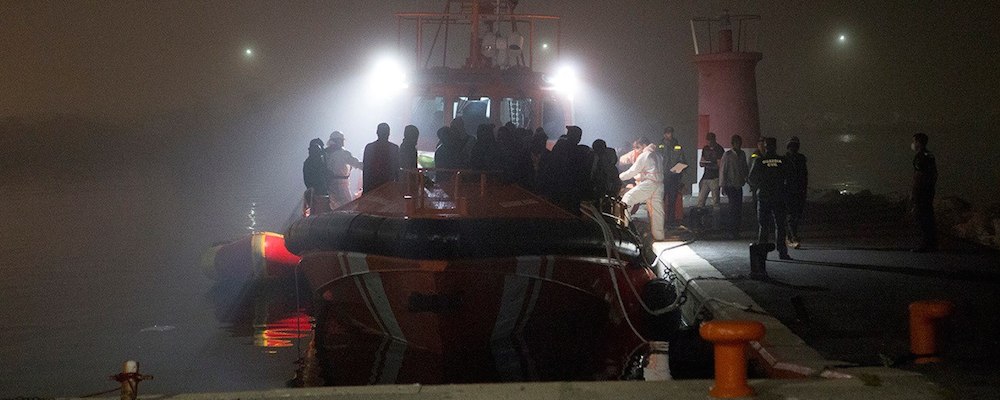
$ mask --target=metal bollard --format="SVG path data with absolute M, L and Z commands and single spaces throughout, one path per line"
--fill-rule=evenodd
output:
M 910 329 L 911 352 L 915 358 L 914 363 L 921 364 L 940 362 L 941 358 L 937 354 L 935 322 L 952 314 L 954 308 L 952 302 L 940 300 L 915 301 L 909 305 L 910 319 L 909 317 Z
M 766 267 L 766 262 L 767 254 L 775 249 L 775 244 L 771 243 L 753 243 L 749 245 L 750 261 L 750 279 L 762 280 L 767 278 Z
M 137 386 L 140 381 L 145 380 L 153 379 L 153 376 L 138 374 L 138 363 L 133 360 L 129 360 L 123 363 L 122 372 L 116 375 L 110 376 L 111 379 L 121 383 L 121 400 L 135 400 L 138 395 Z
M 746 349 L 749 341 L 763 339 L 765 332 L 765 327 L 758 321 L 710 321 L 700 325 L 699 332 L 703 338 L 714 344 L 715 383 L 708 393 L 713 397 L 724 398 L 746 397 L 753 395 L 753 390 L 747 383 L 747 366 Z

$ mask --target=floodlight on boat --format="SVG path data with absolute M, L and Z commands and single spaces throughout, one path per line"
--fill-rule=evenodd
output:
M 569 65 L 563 65 L 557 69 L 555 74 L 551 76 L 548 80 L 554 90 L 571 98 L 581 89 L 581 82 L 576 68 Z
M 370 93 L 377 96 L 394 96 L 398 94 L 409 87 L 409 80 L 407 70 L 403 63 L 394 57 L 386 56 L 382 56 L 376 60 L 370 73 L 368 81 Z

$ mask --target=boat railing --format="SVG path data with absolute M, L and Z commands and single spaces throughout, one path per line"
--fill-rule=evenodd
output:
M 468 202 L 470 198 L 480 198 L 486 196 L 488 184 L 498 182 L 500 173 L 495 171 L 489 171 L 462 169 L 417 168 L 415 169 L 404 169 L 402 180 L 405 184 L 405 212 L 407 216 L 426 216 L 430 215 L 449 216 L 461 216 L 468 215 Z

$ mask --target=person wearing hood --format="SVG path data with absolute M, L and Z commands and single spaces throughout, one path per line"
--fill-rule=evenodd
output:
M 343 148 L 345 137 L 340 131 L 335 131 L 330 134 L 327 146 L 326 153 L 327 181 L 327 187 L 330 198 L 329 204 L 331 210 L 339 207 L 353 200 L 353 195 L 350 189 L 350 174 L 353 169 L 363 167 L 362 162 L 353 156 L 350 152 Z
M 646 203 L 649 215 L 651 235 L 654 241 L 660 241 L 665 239 L 664 222 L 663 191 L 663 177 L 662 158 L 658 150 L 658 145 L 650 144 L 648 139 L 640 138 L 641 144 L 644 145 L 643 151 L 629 169 L 619 174 L 619 180 L 624 181 L 630 179 L 635 179 L 637 184 L 623 195 L 622 200 L 630 210 L 635 204 Z

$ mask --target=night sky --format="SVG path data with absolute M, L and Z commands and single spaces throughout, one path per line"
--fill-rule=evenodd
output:
M 966 149 L 979 155 L 987 181 L 999 181 L 995 166 L 1000 114 L 1000 77 L 996 66 L 1000 60 L 1000 11 L 988 1 L 633 1 L 523 0 L 518 12 L 562 15 L 562 57 L 578 64 L 601 113 L 590 109 L 578 118 L 588 140 L 604 136 L 617 147 L 636 134 L 656 135 L 665 124 L 677 126 L 682 140 L 693 145 L 697 106 L 697 82 L 688 20 L 694 16 L 717 16 L 725 7 L 735 14 L 760 14 L 759 41 L 754 47 L 765 55 L 757 70 L 763 134 L 783 137 L 801 135 L 804 154 L 831 153 L 837 156 L 816 157 L 817 167 L 837 168 L 837 160 L 850 159 L 852 150 L 810 147 L 809 140 L 821 144 L 823 135 L 874 135 L 865 156 L 882 151 L 906 154 L 913 129 L 927 130 L 931 137 L 931 148 L 952 165 L 960 163 Z M 335 129 L 345 130 L 357 150 L 372 134 L 350 125 L 350 80 L 364 71 L 374 53 L 395 48 L 394 11 L 443 10 L 444 1 L 86 1 L 0 1 L 0 117 L 28 121 L 57 114 L 78 116 L 117 126 L 146 126 L 153 120 L 197 110 L 230 110 L 237 117 L 248 100 L 282 117 L 274 125 L 288 131 L 290 155 L 304 157 L 305 142 Z M 966 171 L 951 168 L 955 177 Z

